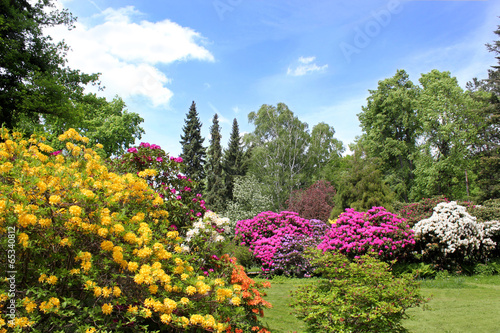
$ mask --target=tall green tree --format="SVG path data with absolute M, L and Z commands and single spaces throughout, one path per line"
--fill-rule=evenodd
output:
M 477 162 L 475 168 L 478 177 L 477 182 L 480 188 L 477 200 L 482 201 L 495 198 L 500 198 L 500 40 L 498 40 L 486 45 L 488 50 L 496 55 L 497 65 L 492 66 L 488 71 L 488 78 L 480 81 L 475 79 L 467 85 L 469 90 L 473 92 L 476 99 L 483 101 L 485 106 L 477 110 L 482 121 L 479 125 L 478 140 L 474 148 L 475 157 Z M 498 36 L 500 36 L 500 25 L 494 32 Z
M 482 108 L 482 103 L 473 98 L 458 85 L 457 79 L 448 72 L 441 72 L 433 69 L 430 73 L 422 74 L 420 81 L 422 89 L 418 99 L 418 112 L 422 123 L 423 133 L 421 151 L 416 168 L 415 173 L 418 177 L 418 181 L 414 189 L 414 198 L 428 197 L 442 195 L 455 199 L 467 199 L 467 186 L 466 173 L 470 178 L 472 167 L 472 153 L 471 148 L 478 140 L 478 124 L 482 121 L 476 110 Z
M 206 167 L 206 178 L 205 195 L 204 195 L 207 205 L 210 210 L 219 212 L 223 210 L 225 205 L 224 196 L 225 190 L 223 174 L 221 138 L 219 122 L 217 113 L 213 118 L 213 122 L 210 131 L 211 135 L 210 144 L 208 150 L 208 157 Z
M 197 190 L 201 191 L 204 188 L 202 184 L 205 180 L 205 174 L 204 169 L 206 154 L 206 150 L 203 146 L 204 139 L 201 135 L 201 123 L 196 108 L 195 102 L 193 101 L 185 120 L 185 126 L 183 126 L 183 133 L 181 136 L 182 151 L 181 156 L 183 159 L 186 166 L 184 172 L 186 176 L 196 182 L 198 187 Z
M 243 176 L 246 174 L 247 164 L 245 161 L 245 155 L 242 144 L 242 139 L 240 135 L 238 123 L 236 118 L 234 118 L 227 150 L 225 150 L 223 160 L 224 181 L 225 187 L 224 199 L 227 201 L 233 200 L 234 179 L 238 176 Z
M 284 103 L 278 103 L 277 106 L 263 105 L 258 111 L 249 113 L 249 122 L 255 125 L 254 131 L 246 136 L 245 140 L 252 149 L 250 172 L 262 183 L 268 195 L 272 198 L 272 209 L 283 209 L 293 190 L 303 187 L 317 180 L 322 168 L 335 156 L 339 157 L 342 147 L 342 143 L 334 138 L 334 128 L 322 123 L 315 126 L 311 135 L 308 129 L 308 124 L 299 120 Z
M 251 112 L 248 116 L 249 122 L 255 125 L 255 132 L 248 134 L 253 146 L 251 167 L 253 173 L 265 187 L 266 192 L 272 199 L 273 209 L 282 209 L 292 190 L 299 188 L 304 183 L 304 172 L 307 165 L 307 148 L 309 144 L 310 136 L 307 130 L 308 125 L 300 121 L 284 103 L 278 103 L 278 106 L 264 105 L 256 112 Z
M 90 83 L 97 84 L 98 74 L 85 74 L 67 67 L 65 58 L 68 47 L 63 43 L 54 44 L 50 37 L 43 34 L 43 28 L 58 25 L 72 26 L 75 20 L 67 10 L 59 11 L 54 9 L 53 1 L 49 0 L 28 1 L 24 0 L 15 1 L 0 1 L 0 125 L 10 128 L 18 127 L 19 122 L 28 120 L 37 123 L 44 123 L 43 116 L 53 116 L 69 119 L 75 116 L 74 101 L 80 101 L 83 95 L 84 86 Z
M 370 209 L 374 206 L 381 206 L 390 211 L 393 209 L 392 205 L 394 201 L 394 193 L 386 183 L 380 168 L 380 159 L 368 157 L 363 148 L 362 144 L 358 143 L 353 155 L 344 156 L 344 169 L 337 174 L 336 185 L 337 192 L 335 196 L 335 205 L 331 213 L 330 218 L 335 219 L 347 208 L 353 208 L 358 211 L 366 211 Z
M 335 131 L 333 127 L 323 122 L 320 122 L 314 126 L 311 132 L 310 143 L 307 153 L 308 157 L 307 178 L 306 185 L 311 185 L 318 181 L 328 179 L 328 166 L 336 164 L 342 158 L 342 154 L 345 150 L 342 142 L 334 137 Z
M 420 88 L 410 81 L 407 73 L 403 70 L 398 70 L 393 77 L 378 82 L 378 90 L 369 90 L 370 95 L 367 99 L 367 105 L 362 107 L 362 111 L 358 116 L 363 132 L 363 139 L 367 155 L 380 159 L 380 167 L 386 180 L 401 201 L 408 202 L 414 178 L 413 172 L 415 167 L 414 158 L 417 151 L 417 140 L 421 132 L 421 124 L 417 114 L 417 100 Z

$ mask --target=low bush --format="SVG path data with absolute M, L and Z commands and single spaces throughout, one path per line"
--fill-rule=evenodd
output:
M 381 260 L 403 259 L 408 256 L 412 249 L 415 242 L 413 238 L 413 233 L 406 221 L 387 211 L 382 207 L 374 207 L 366 212 L 358 212 L 353 209 L 346 209 L 332 225 L 318 246 L 318 248 L 324 251 L 337 251 L 351 258 L 368 253 L 377 255 Z
M 470 214 L 476 217 L 478 221 L 482 222 L 493 221 L 500 221 L 500 199 L 492 199 L 486 201 L 481 204 L 483 205 L 478 205 L 473 208 L 469 210 Z
M 403 275 L 397 278 L 392 275 L 388 264 L 368 255 L 364 255 L 351 261 L 343 254 L 331 252 L 324 253 L 316 251 L 312 255 L 312 262 L 316 267 L 316 273 L 320 274 L 322 279 L 291 292 L 293 312 L 295 316 L 303 320 L 307 326 L 309 332 L 405 332 L 401 322 L 406 316 L 406 309 L 424 304 L 425 300 L 419 293 L 418 284 L 411 275 Z
M 417 279 L 425 279 L 432 278 L 436 277 L 437 273 L 435 266 L 431 264 L 427 264 L 422 262 L 417 262 L 419 263 L 413 262 L 415 263 L 396 263 L 391 266 L 394 275 L 399 276 L 402 274 L 410 274 Z

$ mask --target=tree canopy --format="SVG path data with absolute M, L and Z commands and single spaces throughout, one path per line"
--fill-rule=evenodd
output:
M 20 123 L 27 121 L 42 123 L 43 117 L 52 116 L 69 119 L 76 117 L 74 102 L 82 100 L 84 87 L 89 83 L 98 84 L 98 75 L 82 73 L 66 66 L 65 56 L 68 49 L 64 43 L 53 43 L 51 37 L 43 35 L 43 28 L 58 25 L 64 25 L 71 27 L 75 20 L 67 10 L 59 11 L 54 9 L 53 0 L 40 0 L 36 2 L 20 0 L 18 1 L 0 1 L 0 8 L 1 15 L 0 22 L 0 124 L 8 128 L 18 127 Z

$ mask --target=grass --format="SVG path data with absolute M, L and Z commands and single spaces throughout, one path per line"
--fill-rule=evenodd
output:
M 495 276 L 451 277 L 446 277 L 433 280 L 423 280 L 421 286 L 423 295 L 432 298 L 426 306 L 407 310 L 411 318 L 404 321 L 404 325 L 411 333 L 466 333 L 470 332 L 477 333 L 500 333 L 500 274 Z M 304 333 L 306 328 L 305 324 L 290 314 L 292 309 L 288 305 L 290 298 L 290 290 L 294 289 L 307 283 L 314 283 L 315 279 L 274 278 L 271 282 L 271 288 L 267 290 L 266 300 L 273 304 L 273 308 L 266 310 L 263 321 L 273 333 L 289 333 L 293 332 Z
M 491 333 L 500 332 L 500 275 L 486 277 L 452 277 L 422 282 L 422 294 L 432 298 L 426 307 L 410 309 L 406 312 L 412 317 L 404 322 L 404 326 L 413 333 L 434 332 L 459 333 L 464 332 Z
M 266 290 L 267 296 L 264 298 L 271 303 L 273 307 L 264 311 L 263 323 L 270 328 L 272 333 L 276 333 L 305 332 L 306 326 L 302 321 L 296 318 L 291 314 L 292 308 L 288 306 L 291 299 L 290 295 L 290 291 L 304 284 L 313 282 L 315 280 L 313 279 L 282 278 L 278 277 L 271 280 L 271 288 Z

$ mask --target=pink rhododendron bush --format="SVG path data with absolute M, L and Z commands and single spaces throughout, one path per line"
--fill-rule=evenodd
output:
M 263 273 L 274 274 L 297 275 L 299 276 L 310 275 L 312 269 L 303 255 L 305 248 L 310 247 L 315 247 L 326 230 L 326 224 L 318 220 L 308 220 L 300 217 L 297 213 L 284 211 L 279 213 L 269 212 L 263 212 L 251 219 L 238 221 L 235 230 L 235 236 L 239 238 L 244 245 L 249 246 L 255 257 L 261 262 Z
M 467 213 L 466 207 L 459 205 L 454 201 L 439 203 L 435 208 L 431 217 L 420 221 L 414 226 L 415 236 L 417 240 L 417 248 L 424 261 L 436 264 L 443 268 L 450 269 L 460 268 L 463 264 L 472 263 L 483 261 L 487 257 L 489 252 L 495 248 L 496 244 L 491 238 L 498 232 L 498 222 L 486 224 L 477 222 L 476 218 Z
M 105 332 L 268 332 L 259 325 L 258 317 L 269 304 L 262 298 L 264 285 L 249 279 L 241 265 L 227 255 L 216 257 L 210 256 L 209 251 L 218 245 L 217 238 L 198 240 L 206 233 L 192 234 L 189 242 L 170 226 L 170 220 L 175 220 L 175 214 L 185 212 L 174 207 L 182 201 L 166 202 L 159 193 L 147 185 L 151 178 L 165 179 L 157 170 L 146 168 L 138 173 L 121 174 L 110 172 L 97 153 L 99 146 L 92 148 L 86 146 L 88 139 L 79 135 L 75 130 L 70 130 L 59 137 L 66 147 L 62 152 L 56 152 L 39 137 L 24 138 L 19 134 L 0 129 L 0 253 L 0 294 L 0 332 L 71 332 L 82 333 Z M 199 216 L 205 226 L 223 226 L 216 215 Z M 176 167 L 162 169 L 163 173 L 173 172 L 173 179 L 178 178 Z M 189 244 L 203 244 L 203 253 L 190 248 Z M 175 190 L 177 195 L 184 195 L 166 181 L 161 187 Z
M 413 236 L 413 232 L 407 224 L 405 220 L 400 218 L 396 215 L 387 211 L 382 207 L 374 207 L 366 212 L 358 212 L 353 209 L 346 209 L 332 225 L 318 246 L 318 248 L 324 251 L 337 251 L 350 257 L 359 256 L 365 254 L 375 254 L 379 259 L 384 260 L 401 259 L 406 257 L 411 251 L 415 243 Z
M 147 181 L 149 186 L 157 192 L 160 196 L 166 200 L 167 210 L 171 213 L 170 218 L 170 229 L 178 230 L 183 234 L 188 227 L 196 220 L 204 215 L 207 210 L 202 195 L 193 191 L 194 185 L 192 181 L 182 174 L 183 164 L 182 158 L 169 156 L 160 146 L 153 144 L 143 142 L 137 147 L 132 147 L 128 149 L 126 154 L 112 161 L 111 166 L 111 170 L 121 174 L 126 173 L 138 174 Z M 155 170 L 155 173 L 145 170 Z

